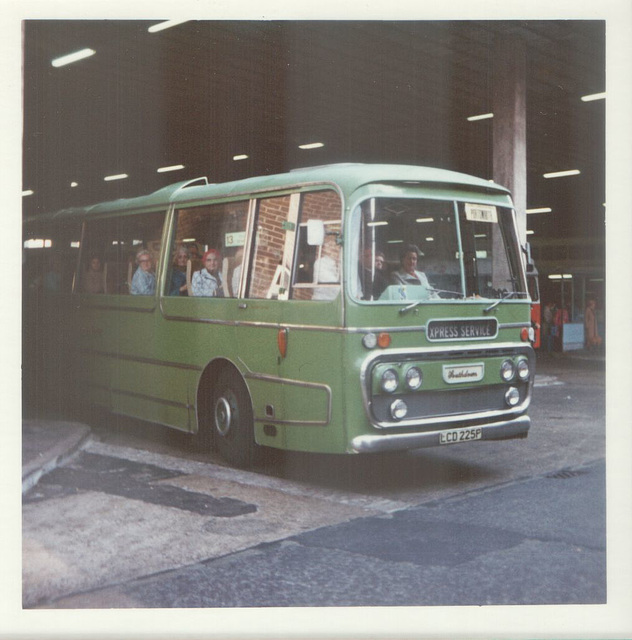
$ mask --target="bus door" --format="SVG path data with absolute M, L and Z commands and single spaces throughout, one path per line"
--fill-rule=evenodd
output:
M 255 424 L 258 442 L 293 447 L 300 440 L 300 448 L 310 448 L 306 441 L 317 443 L 321 448 L 331 435 L 322 429 L 332 422 L 332 381 L 341 376 L 342 343 L 340 329 L 342 322 L 341 277 L 341 199 L 335 191 L 327 189 L 259 200 L 254 232 L 252 238 L 250 273 L 245 288 L 244 308 L 240 318 L 247 317 L 253 321 L 275 318 L 275 327 L 238 327 L 240 352 L 254 363 L 248 382 L 254 390 Z M 308 228 L 320 228 L 320 239 L 308 238 Z

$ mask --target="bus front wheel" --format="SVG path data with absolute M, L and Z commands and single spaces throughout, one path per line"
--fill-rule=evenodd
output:
M 260 448 L 254 441 L 254 428 L 253 411 L 249 395 L 245 384 L 237 372 L 225 368 L 219 375 L 213 391 L 210 406 L 210 423 L 214 447 L 221 457 L 233 466 L 245 468 L 253 466 L 258 461 Z

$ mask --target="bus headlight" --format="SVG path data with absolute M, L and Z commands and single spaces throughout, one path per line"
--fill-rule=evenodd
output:
M 408 408 L 406 404 L 403 400 L 399 399 L 393 402 L 390 407 L 391 417 L 396 420 L 401 420 L 405 418 L 407 414 Z
M 394 369 L 388 369 L 382 374 L 381 383 L 381 387 L 384 392 L 389 393 L 393 393 L 397 389 L 399 381 L 397 373 Z
M 523 382 L 528 380 L 530 374 L 528 361 L 525 359 L 518 360 L 517 369 L 518 378 Z
M 421 386 L 423 378 L 421 370 L 417 367 L 412 367 L 407 370 L 405 377 L 407 387 L 411 390 L 417 390 Z
M 514 387 L 510 387 L 505 394 L 505 400 L 508 406 L 512 407 L 517 405 L 520 399 L 520 395 L 518 389 Z
M 502 362 L 500 369 L 500 374 L 502 379 L 507 382 L 511 381 L 514 377 L 516 371 L 515 366 L 512 360 L 507 359 Z

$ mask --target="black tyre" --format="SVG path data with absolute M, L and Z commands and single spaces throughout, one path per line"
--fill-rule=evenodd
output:
M 260 460 L 260 448 L 254 441 L 254 428 L 253 411 L 249 395 L 244 382 L 241 377 L 234 369 L 224 369 L 220 373 L 213 388 L 208 409 L 208 418 L 206 422 L 211 433 L 211 444 L 224 460 L 234 466 L 244 468 L 251 467 Z

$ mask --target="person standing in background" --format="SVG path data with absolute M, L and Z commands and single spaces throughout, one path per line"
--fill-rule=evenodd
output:
M 598 330 L 596 315 L 595 316 L 596 302 L 594 299 L 590 299 L 587 304 L 584 316 L 585 340 L 585 345 L 587 349 L 592 349 L 597 348 L 602 344 L 602 339 L 599 335 Z

